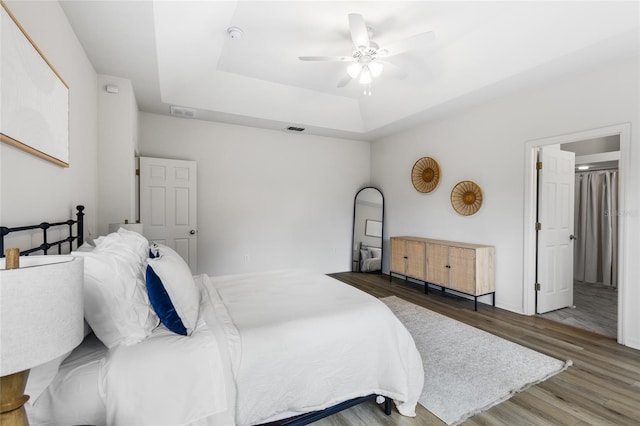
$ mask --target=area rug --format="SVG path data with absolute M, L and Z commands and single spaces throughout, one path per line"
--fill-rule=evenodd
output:
M 396 315 L 412 335 L 423 360 L 425 381 L 419 403 L 449 425 L 455 425 L 503 401 L 535 384 L 539 383 L 566 369 L 571 365 L 571 361 L 561 361 L 434 312 L 391 295 L 381 299 Z

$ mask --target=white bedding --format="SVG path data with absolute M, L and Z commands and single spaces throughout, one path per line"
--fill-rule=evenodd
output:
M 25 406 L 30 424 L 35 425 L 59 426 L 78 425 L 91 425 L 100 426 L 106 424 L 106 413 L 104 404 L 98 392 L 100 365 L 108 350 L 93 333 L 87 336 L 82 343 L 64 360 L 52 382 L 39 397 L 28 401 Z
M 88 358 L 88 366 L 76 370 L 86 372 L 79 388 L 68 378 L 50 390 L 33 405 L 40 407 L 37 424 L 179 425 L 245 425 L 261 423 L 321 409 L 355 397 L 377 394 L 393 398 L 401 414 L 412 416 L 423 385 L 422 361 L 411 336 L 387 306 L 372 296 L 324 275 L 298 271 L 281 271 L 267 273 L 227 276 L 210 278 L 205 275 L 195 277 L 203 295 L 197 328 L 190 337 L 179 336 L 159 326 L 149 338 L 133 346 L 122 346 L 101 352 L 101 358 Z M 87 406 L 79 414 L 94 410 L 93 419 L 65 417 L 57 422 L 54 416 L 61 415 L 71 404 L 65 396 L 68 391 Z M 86 400 L 78 396 L 77 389 L 91 389 Z
M 240 341 L 230 343 L 238 394 L 236 420 L 239 425 L 260 423 L 325 408 L 347 399 L 374 394 L 391 397 L 402 415 L 412 416 L 423 385 L 423 371 L 422 362 L 411 335 L 390 310 L 379 300 L 363 292 L 324 275 L 300 271 L 275 272 L 210 278 L 212 288 L 209 292 L 212 298 L 219 297 L 224 304 Z
M 111 348 L 101 370 L 100 390 L 106 405 L 107 425 L 234 425 L 235 385 L 232 377 L 230 359 L 227 351 L 226 334 L 221 323 L 215 319 L 215 313 L 207 299 L 202 297 L 200 321 L 190 336 L 178 335 L 161 326 L 155 329 L 150 337 L 136 345 Z M 197 284 L 204 290 L 204 282 L 209 281 L 206 275 L 194 277 Z
M 370 258 L 366 259 L 361 260 L 361 272 L 373 272 L 380 271 L 381 269 L 381 258 Z

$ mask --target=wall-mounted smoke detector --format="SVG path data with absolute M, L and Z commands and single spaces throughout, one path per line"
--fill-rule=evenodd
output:
M 290 126 L 286 128 L 287 131 L 298 132 L 302 132 L 306 129 L 302 127 Z
M 242 39 L 243 35 L 243 31 L 240 28 L 236 27 L 230 27 L 227 29 L 227 33 L 230 39 Z
M 186 118 L 195 118 L 196 112 L 196 110 L 191 108 L 177 106 L 171 105 L 170 108 L 170 114 L 174 116 Z

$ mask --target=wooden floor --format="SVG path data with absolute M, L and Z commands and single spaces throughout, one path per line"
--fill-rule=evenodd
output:
M 588 330 L 614 338 L 617 336 L 617 319 L 618 297 L 617 290 L 611 287 L 598 284 L 585 283 L 581 282 L 574 282 L 574 294 L 573 301 L 574 307 L 565 308 L 543 314 L 540 316 L 554 321 L 575 326 L 579 328 Z
M 567 370 L 466 421 L 463 425 L 640 425 L 640 352 L 617 344 L 614 339 L 535 316 L 523 316 L 479 303 L 478 312 L 473 312 L 473 302 L 434 292 L 424 295 L 422 285 L 409 283 L 395 277 L 391 284 L 387 275 L 356 273 L 347 272 L 329 275 L 378 297 L 394 295 L 506 339 L 562 360 L 572 359 L 574 365 Z M 372 402 L 357 406 L 315 423 L 319 426 L 342 425 L 348 426 L 363 425 L 445 425 L 442 421 L 418 404 L 416 418 L 409 418 L 399 415 L 395 409 L 390 417 L 385 416 L 379 406 Z

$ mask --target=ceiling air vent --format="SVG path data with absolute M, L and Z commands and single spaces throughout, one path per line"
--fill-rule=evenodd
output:
M 191 108 L 176 106 L 172 105 L 171 107 L 170 105 L 170 114 L 174 116 L 188 118 L 194 118 L 196 114 L 196 110 Z
M 305 128 L 293 126 L 290 126 L 286 128 L 288 131 L 297 132 L 302 132 L 306 129 Z

